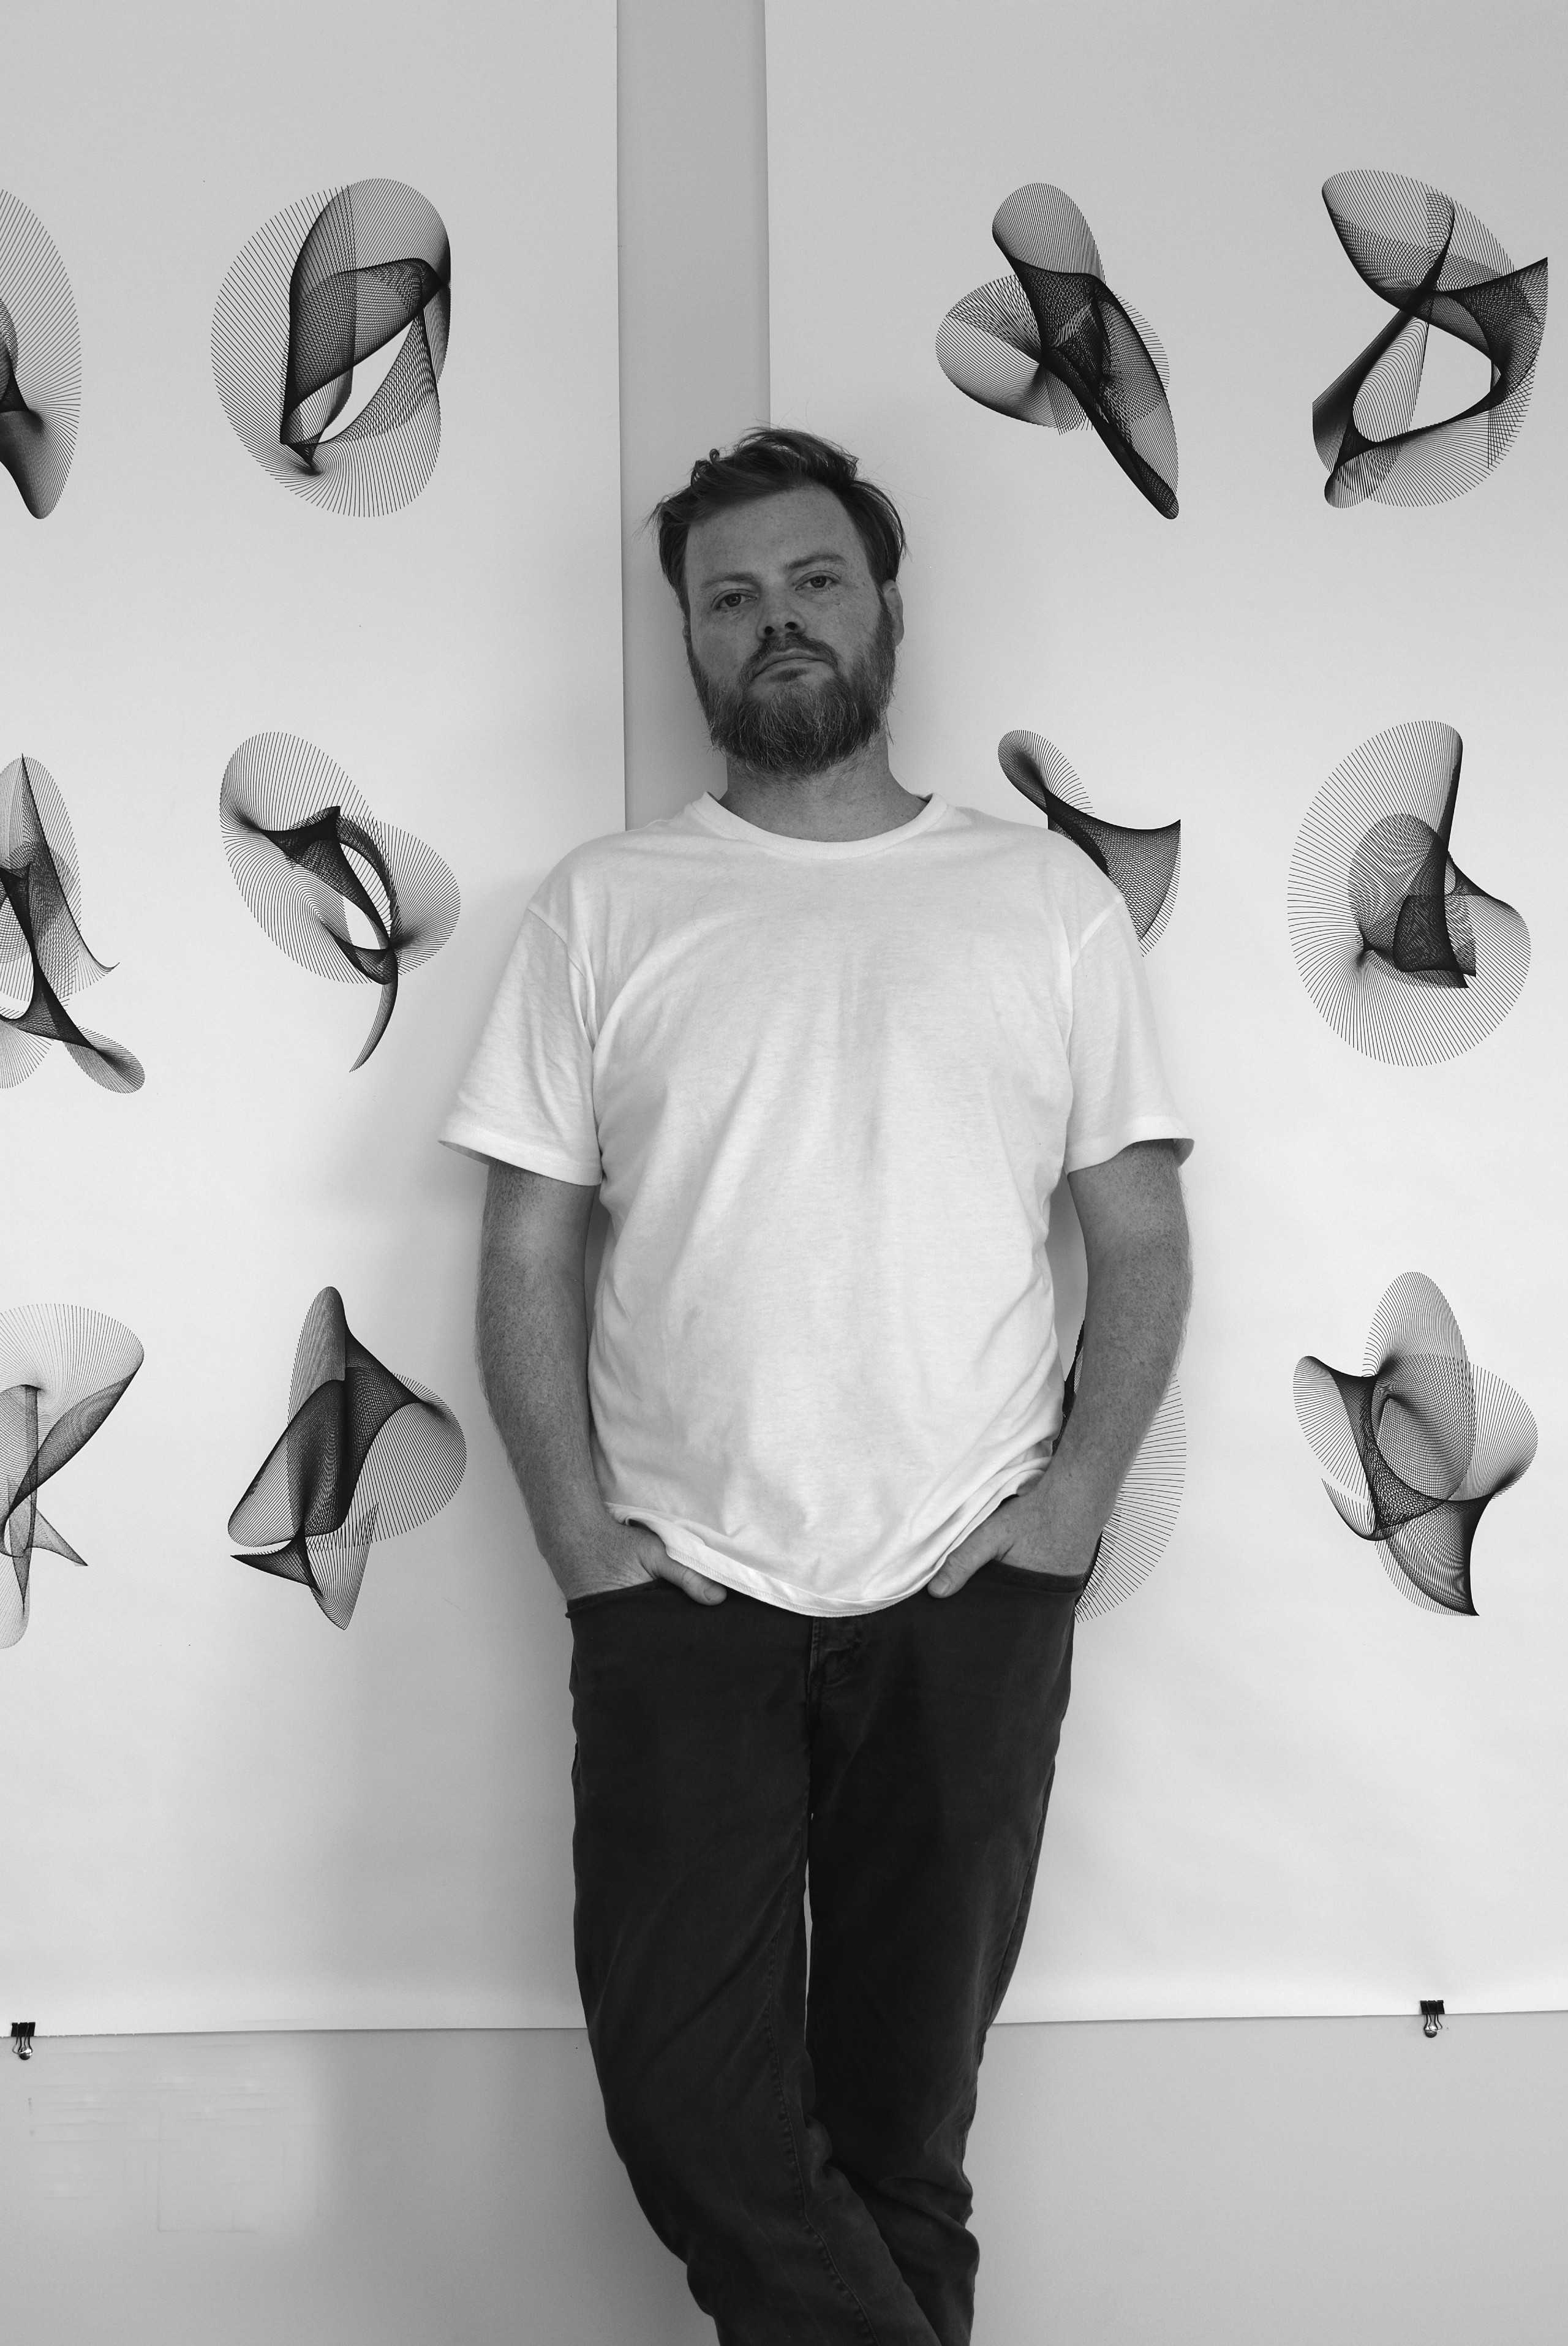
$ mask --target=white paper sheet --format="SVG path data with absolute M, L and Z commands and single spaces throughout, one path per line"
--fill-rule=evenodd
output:
M 1329 172 L 1358 165 L 1418 175 L 1478 212 L 1521 266 L 1559 250 L 1567 221 L 1558 166 L 1564 31 L 1540 10 L 1112 6 L 1067 12 L 977 0 L 771 0 L 769 23 L 772 416 L 847 444 L 901 505 L 911 536 L 892 762 L 901 782 L 1023 821 L 1044 821 L 1002 777 L 995 744 L 1015 727 L 1049 736 L 1113 821 L 1184 824 L 1179 899 L 1147 964 L 1175 1090 L 1198 1137 L 1186 1176 L 1197 1288 L 1181 1377 L 1189 1440 L 1186 1497 L 1170 1549 L 1139 1594 L 1079 1633 L 1077 1668 L 1032 1918 L 1005 2019 L 1411 2011 L 1423 1994 L 1461 2010 L 1560 2004 L 1568 1984 L 1568 1897 L 1561 1858 L 1568 1719 L 1560 1693 L 1568 1621 L 1563 1560 L 1565 1277 L 1559 1172 L 1565 1127 L 1562 651 L 1568 493 L 1559 355 L 1549 322 L 1531 410 L 1512 453 L 1471 494 L 1429 509 L 1330 511 L 1310 429 L 1311 402 L 1388 320 L 1337 243 L 1319 191 Z M 1314 1010 L 1291 958 L 1285 889 L 1296 832 L 1319 784 L 1367 736 L 1412 717 L 1446 719 L 1465 741 L 1453 857 L 1525 917 L 1533 961 L 1518 1004 L 1479 1047 L 1435 1066 L 1384 1066 L 1349 1048 Z M 1408 1602 L 1331 1510 L 1292 1408 L 1292 1370 L 1307 1352 L 1354 1372 L 1383 1290 L 1408 1270 L 1438 1281 L 1477 1361 L 1522 1393 L 1541 1429 L 1536 1463 L 1486 1514 L 1475 1543 L 1475 1618 L 1440 1617 Z M 1060 434 L 1003 418 L 960 394 L 937 364 L 933 342 L 949 307 L 1007 270 L 989 230 L 1002 199 L 1032 180 L 1064 187 L 1091 223 L 1112 289 L 1152 323 L 1167 351 L 1180 464 L 1178 517 L 1161 519 L 1089 431 Z M 1449 344 L 1429 359 L 1437 414 L 1485 389 L 1485 367 Z
M 7 137 L 0 179 L 45 221 L 70 274 L 82 334 L 81 434 L 59 506 L 37 523 L 0 477 L 4 611 L 0 765 L 26 750 L 51 770 L 76 832 L 87 943 L 116 968 L 77 1006 L 144 1061 L 146 1086 L 120 1098 L 92 1084 L 56 1046 L 29 1080 L 0 1095 L 0 1306 L 75 1300 L 115 1315 L 141 1339 L 147 1362 L 114 1414 L 46 1491 L 45 1507 L 88 1562 L 36 1556 L 30 1627 L 0 1658 L 0 1764 L 9 1801 L 0 1960 L 10 2004 L 47 2032 L 578 2024 L 571 1957 L 569 1635 L 479 1390 L 472 1343 L 481 1169 L 434 1141 L 528 894 L 571 845 L 623 826 L 616 366 L 615 7 L 358 5 L 109 12 L 68 1 L 13 11 L 6 25 Z M 236 253 L 266 219 L 305 196 L 372 176 L 402 179 L 436 206 L 452 243 L 452 320 L 437 464 L 401 512 L 358 518 L 311 507 L 267 475 L 229 428 L 209 356 L 214 301 Z M 331 1282 L 372 1352 L 447 1402 L 468 1440 L 463 1488 L 424 1528 L 375 1546 L 349 1629 L 333 1627 L 306 1590 L 233 1562 L 227 1518 L 284 1425 L 295 1343 L 311 1298 Z M 226 760 L 248 734 L 292 730 L 341 765 L 378 817 L 421 838 L 453 869 L 463 901 L 451 942 L 404 980 L 386 1037 L 356 1074 L 375 989 L 330 983 L 287 960 L 253 920 L 225 861 L 217 810 Z

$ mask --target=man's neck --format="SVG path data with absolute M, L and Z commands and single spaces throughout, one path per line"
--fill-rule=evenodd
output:
M 901 827 L 920 813 L 927 801 L 901 789 L 889 770 L 885 735 L 855 757 L 807 776 L 762 773 L 727 759 L 727 789 L 718 802 L 740 818 L 779 835 L 822 841 L 853 841 Z

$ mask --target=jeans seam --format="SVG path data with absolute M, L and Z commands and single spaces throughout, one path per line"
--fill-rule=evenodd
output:
M 983 2043 L 999 2001 L 998 1987 L 1009 1969 L 1009 1962 L 1015 1959 L 1027 1921 L 1026 1903 L 1037 1871 L 1052 1786 L 1049 1779 L 1038 1808 L 1031 1851 L 1023 1869 L 1011 1926 L 988 1981 L 983 2017 L 976 2039 L 976 2071 L 983 2057 Z
M 796 2185 L 800 2221 L 813 2241 L 827 2270 L 855 2310 L 869 2346 L 877 2346 L 879 2334 L 860 2298 L 840 2272 L 823 2237 L 810 2218 L 804 2180 L 789 2120 L 789 2106 L 774 2021 L 774 1991 L 780 1939 L 790 1916 L 788 1904 L 776 1925 L 769 1948 L 765 2006 L 765 2022 L 777 2107 Z M 799 1833 L 789 1875 L 803 1895 L 804 1882 L 801 1862 L 807 1836 L 804 1821 Z
M 1031 1851 L 1023 1870 L 1013 1921 L 1001 1954 L 991 1974 L 983 2010 L 993 2017 L 999 2002 L 998 1986 L 1007 1974 L 1010 1961 L 1015 1961 L 1027 1921 L 1027 1905 L 1037 1873 L 1050 1799 L 1055 1775 L 1055 1756 L 1054 1752 L 1039 1801 Z M 982 2058 L 984 2039 L 992 2018 L 984 2018 L 976 2037 L 976 2070 Z M 1070 1678 L 1074 1622 L 1069 1616 L 1065 1668 Z M 1064 1716 L 1067 1703 L 1064 1698 L 1060 1708 Z

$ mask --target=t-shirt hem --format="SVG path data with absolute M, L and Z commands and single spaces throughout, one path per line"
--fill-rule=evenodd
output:
M 881 1610 L 923 1590 L 955 1547 L 1002 1503 L 1038 1480 L 1047 1464 L 1054 1436 L 1046 1443 L 1047 1455 L 1010 1468 L 994 1490 L 981 1490 L 968 1512 L 970 1519 L 955 1536 L 944 1537 L 936 1552 L 915 1564 L 910 1583 L 868 1600 L 834 1599 L 817 1590 L 807 1592 L 779 1576 L 750 1567 L 710 1547 L 686 1525 L 629 1502 L 606 1502 L 606 1511 L 620 1523 L 635 1522 L 653 1531 L 672 1558 L 736 1593 L 806 1617 L 847 1617 Z
M 1063 1170 L 1064 1175 L 1108 1161 L 1134 1142 L 1150 1139 L 1171 1139 L 1176 1145 L 1176 1164 L 1184 1164 L 1192 1152 L 1194 1139 L 1177 1122 L 1168 1117 L 1155 1117 L 1136 1119 L 1105 1136 L 1093 1136 L 1074 1143 L 1064 1158 Z
M 801 1593 L 772 1576 L 753 1572 L 726 1557 L 715 1557 L 708 1552 L 686 1553 L 687 1542 L 674 1530 L 657 1534 L 672 1558 L 735 1593 L 804 1618 L 848 1617 L 879 1611 L 920 1591 L 941 1567 L 934 1559 L 909 1588 L 869 1601 L 833 1600 L 813 1591 L 810 1602 L 804 1601 Z M 624 1516 L 612 1508 L 618 1520 L 647 1523 L 647 1518 L 629 1509 Z
M 491 1128 L 466 1121 L 449 1120 L 435 1136 L 442 1145 L 484 1160 L 495 1160 L 582 1186 L 602 1184 L 602 1164 L 597 1159 L 590 1166 L 547 1142 L 539 1142 L 514 1134 L 501 1134 Z

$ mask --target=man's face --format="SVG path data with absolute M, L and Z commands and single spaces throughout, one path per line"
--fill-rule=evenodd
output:
M 831 492 L 813 484 L 714 515 L 692 528 L 686 551 L 687 662 L 716 745 L 754 770 L 793 777 L 814 773 L 856 754 L 881 732 L 892 687 L 895 648 L 902 634 L 901 606 L 895 583 L 878 589 L 850 514 Z

